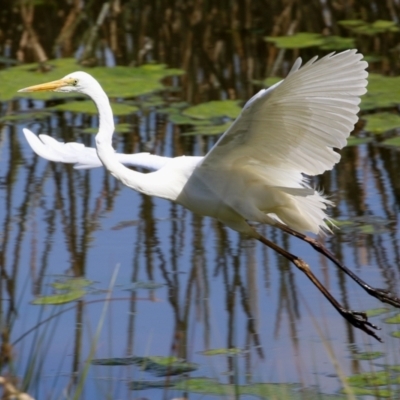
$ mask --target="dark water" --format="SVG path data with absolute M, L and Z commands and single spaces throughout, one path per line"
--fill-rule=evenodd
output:
M 135 366 L 92 366 L 87 360 L 134 356 L 175 356 L 197 364 L 197 369 L 187 376 L 212 378 L 224 384 L 277 383 L 299 383 L 301 387 L 316 386 L 321 393 L 337 393 L 343 385 L 339 376 L 379 370 L 383 364 L 399 365 L 398 340 L 391 335 L 399 326 L 385 323 L 384 319 L 397 313 L 389 307 L 386 314 L 370 319 L 380 327 L 381 344 L 349 325 L 325 300 L 302 274 L 273 252 L 208 218 L 203 218 L 167 201 L 146 197 L 124 187 L 102 169 L 78 171 L 69 166 L 48 162 L 35 156 L 23 137 L 22 128 L 28 126 L 36 133 L 45 133 L 63 141 L 79 141 L 94 147 L 94 137 L 75 129 L 97 125 L 96 117 L 67 113 L 54 113 L 39 122 L 28 121 L 3 124 L 0 135 L 0 230 L 2 357 L 3 372 L 19 377 L 20 385 L 36 398 L 57 397 L 63 390 L 78 393 L 84 380 L 82 398 L 205 398 L 202 394 L 189 393 L 182 389 L 151 389 L 141 392 L 130 392 L 127 383 L 162 379 Z M 316 182 L 337 206 L 329 213 L 340 225 L 334 236 L 320 238 L 332 252 L 367 282 L 400 294 L 399 275 L 400 260 L 398 215 L 400 200 L 399 151 L 373 143 L 344 148 L 340 164 Z M 151 110 L 134 115 L 132 135 L 116 135 L 115 149 L 127 153 L 152 148 L 159 155 L 201 155 L 216 141 L 215 137 L 183 137 L 184 129 L 169 122 L 163 115 Z M 307 260 L 323 283 L 342 304 L 359 311 L 382 307 L 381 303 L 370 297 L 326 260 L 304 244 L 272 228 L 259 226 L 259 230 L 279 245 Z M 231 87 L 235 88 L 235 97 L 245 100 L 257 89 L 241 75 L 248 63 L 242 63 L 227 86 L 215 88 L 208 82 L 197 58 L 188 55 L 187 76 L 174 80 L 183 100 L 195 103 L 211 98 L 228 98 Z M 50 284 L 58 280 L 81 275 L 92 281 L 81 300 L 67 304 L 41 306 L 30 304 L 37 296 L 54 293 Z M 16 100 L 2 105 L 3 116 L 10 108 L 22 111 L 47 106 L 39 101 Z M 243 350 L 239 355 L 203 355 L 204 350 L 234 348 Z M 264 57 L 255 58 L 254 78 L 265 76 Z M 359 354 L 369 351 L 383 352 L 382 357 L 374 361 L 359 360 Z M 223 387 L 224 397 L 239 397 L 228 387 Z M 232 60 L 245 60 L 232 49 Z

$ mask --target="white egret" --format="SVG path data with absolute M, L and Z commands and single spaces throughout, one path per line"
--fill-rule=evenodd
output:
M 379 340 L 374 330 L 378 328 L 369 322 L 365 313 L 347 310 L 334 298 L 315 276 L 304 261 L 262 236 L 249 223 L 254 222 L 270 224 L 306 241 L 330 259 L 369 293 L 382 301 L 400 307 L 400 300 L 385 290 L 372 288 L 341 263 L 319 242 L 305 235 L 305 232 L 317 233 L 330 231 L 326 209 L 331 202 L 308 184 L 307 176 L 315 176 L 333 168 L 341 157 L 334 149 L 342 149 L 346 144 L 346 140 L 358 119 L 360 96 L 366 92 L 367 80 L 367 64 L 356 50 L 349 50 L 335 55 L 331 54 L 319 60 L 315 57 L 301 67 L 301 58 L 297 59 L 286 79 L 258 93 L 246 103 L 240 115 L 205 157 L 186 156 L 171 158 L 152 155 L 145 153 L 126 155 L 116 153 L 112 146 L 114 120 L 108 97 L 98 82 L 86 72 L 74 72 L 59 80 L 22 89 L 19 92 L 35 92 L 48 91 L 85 93 L 95 102 L 99 113 L 99 130 L 96 136 L 96 150 L 77 143 L 61 143 L 43 134 L 38 139 L 30 130 L 24 129 L 25 136 L 36 153 L 49 160 L 76 164 L 76 168 L 92 168 L 103 164 L 108 171 L 125 185 L 142 193 L 174 201 L 201 215 L 214 217 L 231 228 L 256 239 L 284 256 L 303 272 L 333 305 L 337 311 L 353 325 Z M 141 173 L 128 168 L 122 164 L 146 168 L 155 172 Z

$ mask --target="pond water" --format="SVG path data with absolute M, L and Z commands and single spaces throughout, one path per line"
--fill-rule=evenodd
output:
M 399 376 L 399 322 L 397 310 L 369 296 L 331 263 L 306 244 L 266 225 L 256 227 L 267 237 L 307 261 L 321 281 L 344 306 L 359 311 L 369 310 L 372 322 L 381 328 L 382 344 L 348 324 L 297 269 L 269 249 L 226 228 L 214 220 L 200 217 L 170 202 L 142 195 L 123 186 L 102 168 L 82 170 L 37 158 L 27 143 L 21 129 L 28 127 L 36 134 L 47 134 L 61 141 L 77 141 L 93 147 L 98 118 L 85 108 L 85 113 L 63 108 L 68 100 L 12 97 L 2 97 L 0 144 L 0 236 L 2 357 L 3 375 L 17 376 L 19 386 L 36 398 L 190 398 L 225 398 L 334 399 L 351 398 L 341 394 L 348 378 L 361 373 L 382 374 L 383 384 L 360 377 L 366 396 L 395 398 Z M 374 287 L 384 288 L 400 295 L 399 209 L 400 205 L 399 150 L 369 136 L 359 123 L 356 130 L 359 139 L 341 151 L 341 162 L 314 182 L 337 206 L 329 211 L 339 226 L 334 235 L 319 238 L 339 259 Z M 122 132 L 115 135 L 114 147 L 120 152 L 150 151 L 163 156 L 204 155 L 235 115 L 235 109 L 259 88 L 259 82 L 244 87 L 237 81 L 238 102 L 224 103 L 225 109 L 203 119 L 204 125 L 190 119 L 198 109 L 180 113 L 191 105 L 213 99 L 233 99 L 225 89 L 205 86 L 201 71 L 164 71 L 161 66 L 153 83 L 161 86 L 142 89 L 123 102 L 132 108 L 115 118 Z M 17 89 L 49 80 L 27 70 L 7 81 L 7 91 Z M 128 83 L 125 79 L 116 89 L 115 98 Z
M 391 336 L 398 326 L 386 324 L 383 320 L 396 312 L 388 306 L 388 313 L 371 320 L 382 328 L 381 335 L 385 343 L 380 344 L 344 321 L 301 273 L 271 251 L 208 218 L 203 218 L 167 201 L 146 197 L 123 186 L 101 168 L 86 171 L 46 161 L 35 156 L 25 140 L 21 128 L 28 126 L 37 133 L 48 133 L 63 141 L 80 131 L 74 127 L 96 126 L 96 117 L 57 112 L 38 122 L 23 121 L 4 126 L 1 137 L 1 209 L 3 276 L 3 318 L 10 326 L 9 338 L 15 358 L 14 371 L 29 380 L 30 393 L 38 398 L 55 387 L 67 387 L 73 375 L 90 358 L 110 359 L 131 356 L 175 356 L 197 365 L 190 376 L 215 379 L 222 383 L 298 383 L 303 387 L 317 386 L 322 393 L 336 393 L 342 385 L 337 373 L 346 375 L 378 369 L 377 364 L 397 364 L 397 339 Z M 341 163 L 331 172 L 324 175 L 318 184 L 337 205 L 331 212 L 341 228 L 332 236 L 322 239 L 335 254 L 364 279 L 375 286 L 399 292 L 398 206 L 399 198 L 397 178 L 398 152 L 375 144 L 360 144 L 343 150 Z M 258 227 L 264 234 L 290 251 L 306 259 L 323 282 L 340 302 L 357 311 L 382 307 L 328 262 L 305 244 L 269 227 Z M 140 394 L 127 395 L 127 382 L 160 381 L 138 366 L 112 366 L 90 365 L 85 385 L 86 395 L 132 397 Z M 176 127 L 159 114 L 153 111 L 135 116 L 135 147 L 144 149 L 151 141 L 158 141 L 161 155 L 175 154 L 188 146 Z M 84 296 L 74 303 L 41 306 L 32 304 L 35 297 L 57 293 L 49 284 L 81 275 L 91 281 Z M 118 134 L 114 146 L 123 153 L 132 149 L 131 138 Z M 239 348 L 239 354 L 205 355 L 205 350 Z M 373 351 L 383 353 L 377 361 L 359 360 L 360 354 Z M 20 100 L 21 109 L 43 107 L 43 102 Z M 75 139 L 94 147 L 93 136 L 77 133 Z M 143 396 L 159 399 L 161 389 L 147 389 Z M 167 399 L 186 391 L 170 388 Z M 228 397 L 233 387 L 222 387 Z M 192 143 L 193 155 L 201 146 Z

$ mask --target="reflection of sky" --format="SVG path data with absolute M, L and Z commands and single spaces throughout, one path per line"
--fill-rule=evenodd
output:
M 331 345 L 342 369 L 347 373 L 353 372 L 347 343 L 351 329 L 304 276 L 258 244 L 239 239 L 237 234 L 225 228 L 221 231 L 229 236 L 228 247 L 221 252 L 228 264 L 217 271 L 218 237 L 214 222 L 207 218 L 202 219 L 201 246 L 194 239 L 194 216 L 177 205 L 175 217 L 171 218 L 172 203 L 164 200 L 152 199 L 156 236 L 169 278 L 178 281 L 178 308 L 182 318 L 188 299 L 190 303 L 188 323 L 188 360 L 200 364 L 200 369 L 191 376 L 209 376 L 226 382 L 228 367 L 225 356 L 206 357 L 198 353 L 205 349 L 207 344 L 204 319 L 205 306 L 209 314 L 209 348 L 225 348 L 227 344 L 229 314 L 227 310 L 227 292 L 234 292 L 234 258 L 238 257 L 238 275 L 255 309 L 256 322 L 265 359 L 261 361 L 252 345 L 249 371 L 242 355 L 238 359 L 240 382 L 245 383 L 244 374 L 251 371 L 255 382 L 301 382 L 306 386 L 317 384 L 325 391 L 336 391 L 341 385 L 333 376 L 336 372 L 315 324 L 319 326 Z M 176 314 L 170 303 L 166 286 L 154 291 L 155 301 L 149 301 L 150 291 L 142 289 L 137 292 L 139 298 L 135 303 L 133 337 L 129 338 L 128 326 L 130 315 L 129 292 L 124 290 L 131 282 L 135 262 L 139 264 L 138 281 L 149 281 L 144 230 L 146 225 L 140 214 L 143 204 L 143 196 L 118 184 L 101 169 L 90 171 L 72 171 L 67 167 L 39 160 L 33 177 L 37 184 L 46 175 L 42 191 L 29 193 L 27 217 L 23 227 L 25 231 L 20 242 L 16 243 L 21 221 L 21 205 L 25 199 L 28 169 L 33 157 L 23 138 L 22 125 L 14 129 L 27 164 L 21 165 L 16 173 L 10 215 L 7 211 L 5 177 L 9 169 L 9 145 L 11 128 L 4 128 L 1 135 L 0 173 L 2 183 L 0 193 L 2 227 L 6 218 L 12 218 L 9 231 L 1 236 L 7 238 L 6 269 L 9 275 L 15 265 L 17 269 L 16 298 L 18 313 L 11 335 L 13 341 L 39 321 L 70 305 L 39 308 L 28 303 L 34 298 L 32 277 L 37 277 L 42 264 L 42 255 L 46 245 L 49 213 L 54 210 L 54 167 L 62 180 L 63 212 L 69 224 L 72 199 L 76 204 L 76 221 L 70 228 L 63 223 L 61 210 L 55 209 L 55 224 L 44 282 L 52 282 L 56 275 L 64 274 L 72 265 L 67 233 L 69 228 L 76 229 L 78 251 L 82 235 L 83 217 L 91 218 L 97 201 L 101 201 L 98 226 L 90 236 L 85 265 L 87 278 L 94 281 L 95 289 L 107 289 L 116 265 L 120 266 L 113 297 L 127 299 L 110 302 L 97 347 L 96 358 L 125 357 L 128 343 L 132 339 L 134 355 L 172 355 Z M 37 333 L 47 335 L 43 348 L 43 390 L 49 390 L 58 374 L 71 374 L 76 316 L 72 309 L 21 341 L 15 349 L 18 373 L 23 374 Z M 340 286 L 343 277 L 329 264 L 300 241 L 289 239 L 268 227 L 266 234 L 292 252 L 306 259 L 317 275 L 339 301 L 347 300 L 352 309 L 360 310 L 379 307 L 380 303 L 369 296 L 348 279 Z M 344 231 L 327 241 L 351 267 L 376 286 L 386 286 L 381 273 L 371 258 L 364 255 L 370 250 L 357 247 L 350 240 L 347 246 L 339 243 L 340 236 L 347 240 L 357 234 Z M 155 379 L 134 367 L 96 367 L 91 368 L 91 375 L 100 380 L 89 380 L 89 391 L 122 393 L 118 380 Z M 365 145 L 357 150 L 362 164 L 358 171 L 358 181 L 353 184 L 366 186 L 365 207 L 376 216 L 385 217 L 385 211 L 380 207 L 381 197 L 373 180 L 365 178 L 371 173 Z M 246 329 L 247 319 L 243 310 L 241 289 L 237 288 L 232 299 L 236 305 L 233 312 L 233 336 L 235 345 L 243 349 L 250 342 Z M 85 305 L 83 320 L 84 339 L 81 360 L 85 360 L 104 306 L 102 302 Z M 369 350 L 371 342 L 374 350 L 385 350 L 394 341 L 387 334 L 394 328 L 385 326 L 379 318 L 373 321 L 381 326 L 386 343 L 383 347 L 361 332 L 354 332 L 359 351 Z M 345 220 L 354 216 L 344 194 L 333 193 L 333 197 L 340 199 L 337 215 Z M 106 211 L 106 197 L 100 198 L 106 178 L 111 188 L 120 187 L 111 209 Z M 166 284 L 160 268 L 160 256 L 152 247 L 152 269 L 154 282 Z M 196 274 L 207 276 L 193 283 L 188 295 L 187 288 L 194 263 L 194 241 L 198 247 Z M 389 235 L 383 233 L 382 238 L 386 256 L 391 264 L 395 263 Z M 89 214 L 84 212 L 85 179 L 89 180 L 90 193 L 88 203 Z M 385 187 L 389 185 L 384 167 L 380 164 L 378 170 Z M 67 170 L 75 181 L 74 196 L 70 196 Z M 161 391 L 144 391 L 142 395 L 153 399 L 161 395 Z M 86 301 L 105 298 L 105 292 L 85 296 Z M 169 126 L 166 152 L 170 152 L 172 131 Z M 140 130 L 143 141 L 147 140 L 144 130 L 147 125 L 143 121 Z M 140 221 L 120 229 L 112 229 L 130 221 Z M 175 261 L 179 274 L 172 273 L 172 266 Z M 294 289 L 297 296 L 283 295 Z M 362 260 L 372 261 L 364 266 Z M 67 379 L 58 384 L 62 388 Z M 3 309 L 8 307 L 3 300 Z M 7 296 L 3 288 L 3 299 Z

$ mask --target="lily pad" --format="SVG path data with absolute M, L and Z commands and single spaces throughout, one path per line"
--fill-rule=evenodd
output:
M 198 365 L 193 363 L 186 362 L 173 356 L 169 357 L 155 356 L 147 357 L 132 356 L 134 357 L 116 358 L 96 359 L 92 360 L 92 364 L 97 365 L 109 366 L 126 365 L 138 365 L 144 370 L 149 372 L 156 376 L 167 376 L 184 374 L 198 369 Z
M 395 129 L 400 128 L 400 116 L 396 114 L 392 113 L 384 112 L 380 112 L 382 113 L 377 113 L 365 115 L 362 118 L 367 121 L 364 129 L 369 132 L 376 134 L 381 134 L 388 131 Z
M 165 101 L 161 96 L 157 95 L 153 95 L 151 96 L 146 98 L 135 103 L 141 108 L 153 108 L 160 107 L 165 105 Z
M 183 70 L 167 68 L 164 64 L 148 64 L 137 67 L 133 67 L 117 66 L 112 68 L 104 67 L 98 67 L 88 68 L 77 64 L 75 59 L 67 58 L 63 59 L 57 59 L 50 62 L 52 69 L 48 72 L 44 73 L 37 71 L 37 64 L 28 64 L 14 67 L 0 71 L 0 80 L 2 83 L 2 89 L 0 93 L 0 101 L 7 101 L 17 96 L 41 99 L 62 98 L 66 97 L 65 93 L 48 92 L 36 93 L 17 93 L 17 90 L 25 87 L 59 79 L 68 74 L 74 71 L 81 70 L 89 73 L 95 77 L 101 84 L 110 98 L 120 98 L 135 97 L 152 93 L 165 89 L 161 81 L 164 77 L 184 74 Z
M 30 303 L 36 305 L 59 305 L 71 302 L 79 299 L 85 295 L 85 289 L 72 289 L 65 293 L 43 296 L 37 298 Z
M 389 309 L 385 307 L 380 307 L 382 308 L 378 308 L 367 310 L 365 312 L 369 318 L 370 318 L 384 314 L 390 311 Z
M 173 387 L 183 380 L 181 379 L 161 379 L 163 380 L 153 381 L 145 380 L 137 381 L 133 381 L 129 382 L 129 386 L 130 390 L 137 390 L 154 389 L 158 388 L 160 389 L 164 389 L 168 387 Z
M 393 147 L 400 147 L 400 137 L 395 137 L 386 140 L 380 143 L 383 145 Z
M 354 355 L 354 359 L 361 360 L 374 360 L 380 358 L 384 356 L 384 353 L 382 352 L 376 351 L 374 352 L 365 352 L 359 353 Z
M 376 233 L 376 230 L 374 225 L 370 224 L 367 224 L 359 226 L 359 231 L 364 234 L 372 235 Z
M 221 100 L 219 101 L 212 101 L 204 103 L 194 106 L 188 108 L 183 111 L 183 114 L 192 118 L 199 119 L 210 119 L 215 118 L 228 117 L 234 119 L 239 115 L 241 111 L 241 107 L 239 105 L 239 101 L 233 100 Z
M 400 338 L 400 331 L 393 331 L 392 333 L 391 331 L 391 336 L 396 338 Z
M 175 103 L 170 103 L 168 107 L 161 108 L 157 110 L 158 113 L 167 114 L 171 114 L 180 113 L 180 109 L 181 110 L 188 107 L 189 105 L 189 103 L 185 102 L 173 102 Z
M 191 378 L 180 382 L 174 387 L 178 390 L 217 396 L 224 396 L 221 398 L 228 398 L 233 397 L 238 398 L 242 396 L 253 396 L 260 399 L 299 400 L 344 400 L 348 398 L 341 395 L 320 393 L 316 388 L 300 388 L 298 384 L 288 383 L 254 383 L 246 385 L 241 385 L 223 384 L 214 379 L 204 378 Z
M 347 38 L 333 35 L 331 36 L 324 36 L 317 33 L 302 32 L 289 36 L 269 37 L 265 37 L 265 41 L 274 43 L 276 47 L 283 49 L 297 49 L 313 47 L 317 47 L 323 50 L 343 50 L 354 47 L 355 43 L 353 38 Z
M 54 289 L 60 291 L 65 292 L 46 296 L 41 296 L 33 300 L 30 304 L 39 305 L 58 305 L 68 303 L 79 299 L 85 295 L 86 293 L 85 287 L 90 286 L 93 282 L 85 278 L 80 277 L 78 278 L 69 278 L 64 280 L 58 281 L 51 283 L 51 285 Z
M 190 132 L 187 132 L 183 134 L 184 136 L 205 135 L 218 135 L 224 133 L 232 124 L 232 122 L 226 122 L 225 124 L 208 126 L 197 126 L 195 130 Z
M 363 111 L 381 108 L 391 108 L 400 104 L 400 77 L 390 77 L 372 73 L 368 76 L 368 92 L 362 96 L 362 101 L 360 107 Z
M 353 28 L 364 25 L 366 23 L 362 20 L 356 19 L 358 20 L 344 20 L 338 21 L 339 24 L 344 27 L 349 28 Z
M 281 81 L 283 79 L 280 77 L 268 77 L 263 81 L 263 85 L 267 86 L 265 87 L 270 87 Z
M 38 111 L 30 112 L 26 112 L 14 114 L 6 115 L 0 118 L 0 122 L 7 122 L 7 121 L 11 122 L 18 121 L 37 120 L 45 118 L 51 116 L 51 114 L 49 111 L 41 110 L 36 110 Z
M 133 132 L 133 127 L 131 124 L 127 123 L 119 123 L 115 125 L 115 128 L 114 132 L 118 134 L 128 134 Z M 98 132 L 98 127 L 90 127 L 82 130 L 82 133 L 89 134 L 97 134 Z
M 335 36 L 333 35 L 331 36 L 325 36 L 323 39 L 323 43 L 318 47 L 322 50 L 335 51 L 345 50 L 350 49 L 355 47 L 355 40 L 352 38 L 347 38 L 339 36 Z
M 365 138 L 354 137 L 352 136 L 347 139 L 347 146 L 345 147 L 351 147 L 369 143 L 372 141 L 372 138 L 363 137 Z
M 61 281 L 57 281 L 52 283 L 51 286 L 59 290 L 69 290 L 78 289 L 82 288 L 87 287 L 93 284 L 93 281 L 87 279 L 82 277 L 77 277 L 79 278 L 72 278 Z
M 93 102 L 89 100 L 85 100 L 83 101 L 71 101 L 48 108 L 50 109 L 60 111 L 68 111 L 73 113 L 98 114 L 97 108 Z M 124 116 L 129 115 L 138 111 L 138 107 L 122 103 L 111 103 L 112 108 L 114 116 Z
M 381 62 L 384 58 L 383 56 L 376 54 L 367 54 L 369 55 L 364 55 L 364 60 L 368 62 L 369 64 L 372 63 Z
M 375 372 L 366 372 L 354 375 L 347 378 L 348 383 L 353 387 L 361 387 L 370 386 L 374 387 L 387 385 L 392 382 L 390 375 L 388 371 L 377 371 Z
M 382 33 L 389 32 L 398 32 L 399 30 L 396 22 L 389 20 L 377 20 L 372 23 L 368 23 L 361 20 L 344 20 L 339 22 L 339 24 L 357 34 L 372 36 Z
M 372 396 L 374 399 L 379 398 L 392 398 L 393 394 L 393 391 L 387 390 L 389 389 L 376 388 L 351 387 L 352 390 L 354 395 L 359 396 Z
M 169 115 L 169 118 L 168 118 L 170 122 L 176 125 L 193 125 L 193 126 L 197 125 L 201 126 L 210 125 L 212 121 L 206 120 L 195 119 L 188 116 L 176 113 L 173 114 Z
M 351 227 L 355 225 L 356 224 L 352 221 L 346 220 L 334 220 L 333 222 L 336 227 L 340 228 L 347 227 Z
M 385 323 L 390 324 L 400 324 L 400 314 L 396 314 L 395 316 L 388 318 L 385 320 L 384 321 Z
M 200 353 L 206 356 L 225 355 L 238 355 L 242 353 L 242 350 L 238 348 L 221 348 L 217 349 L 214 349 L 206 350 Z
M 267 42 L 274 43 L 276 47 L 283 49 L 298 49 L 312 47 L 317 47 L 323 44 L 323 38 L 321 34 L 305 32 L 301 32 L 293 35 L 288 36 L 266 37 L 265 39 Z

